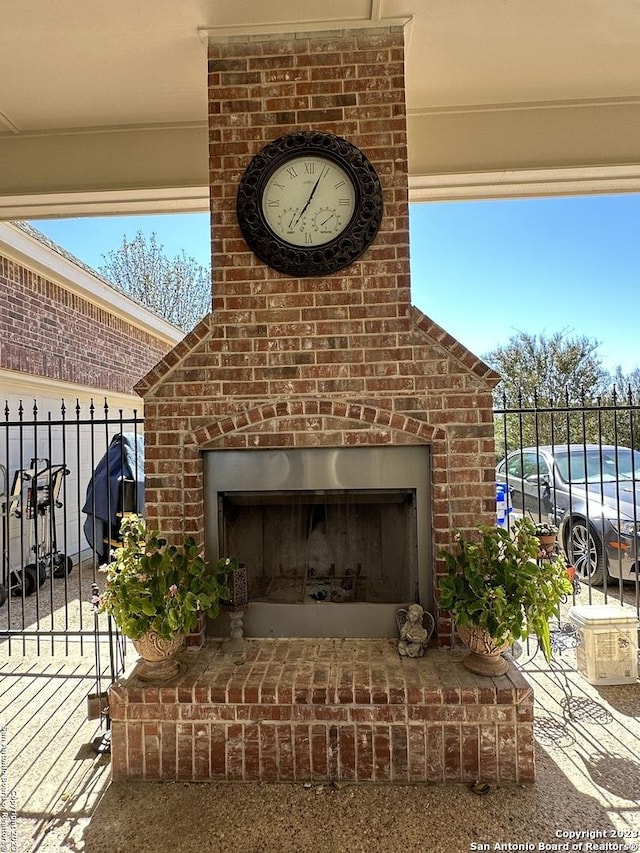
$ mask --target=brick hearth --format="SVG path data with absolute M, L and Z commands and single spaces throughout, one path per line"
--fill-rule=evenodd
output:
M 488 782 L 532 782 L 534 778 L 533 722 L 533 691 L 512 664 L 506 676 L 495 678 L 477 677 L 463 668 L 459 650 L 430 649 L 422 660 L 400 659 L 394 640 L 277 640 L 248 640 L 244 662 L 224 653 L 222 641 L 209 640 L 201 651 L 181 653 L 182 674 L 162 686 L 149 686 L 137 679 L 135 667 L 110 689 L 113 779 L 332 782 L 401 782 L 463 783 L 478 779 Z

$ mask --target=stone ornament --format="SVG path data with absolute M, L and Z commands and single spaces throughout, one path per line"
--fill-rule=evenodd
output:
M 396 622 L 398 627 L 400 638 L 398 642 L 398 655 L 415 658 L 423 656 L 428 643 L 433 633 L 435 626 L 434 618 L 429 612 L 425 611 L 420 604 L 414 603 L 405 608 L 399 609 L 396 613 Z

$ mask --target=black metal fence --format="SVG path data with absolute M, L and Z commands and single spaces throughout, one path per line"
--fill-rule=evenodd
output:
M 101 406 L 61 406 L 58 416 L 42 415 L 37 406 L 12 412 L 6 405 L 0 427 L 0 488 L 2 564 L 0 568 L 0 643 L 11 654 L 95 654 L 99 672 L 100 654 L 106 654 L 114 671 L 122 666 L 121 640 L 105 616 L 95 614 L 91 604 L 93 585 L 104 586 L 100 568 L 116 538 L 121 512 L 142 509 L 144 473 L 143 420 L 134 412 L 125 417 L 122 410 L 111 410 L 106 402 Z M 630 396 L 621 401 L 552 405 L 501 402 L 495 409 L 498 508 L 506 525 L 520 513 L 559 527 L 559 541 L 587 593 L 580 601 L 620 603 L 640 613 L 640 560 L 637 553 L 640 529 L 640 407 Z
M 497 465 L 496 480 L 500 514 L 506 524 L 519 515 L 526 515 L 536 522 L 546 522 L 558 528 L 558 542 L 587 594 L 582 603 L 615 603 L 635 607 L 636 615 L 640 616 L 640 558 L 637 553 L 640 540 L 640 404 L 630 390 L 625 396 L 593 401 L 583 396 L 579 402 L 543 403 L 535 396 L 525 404 L 521 397 L 514 406 L 505 399 L 494 409 Z
M 0 569 L 0 643 L 10 655 L 77 654 L 95 655 L 97 673 L 103 672 L 106 664 L 114 678 L 123 667 L 123 643 L 111 621 L 93 611 L 92 596 L 94 585 L 103 586 L 99 567 L 104 561 L 126 498 L 136 510 L 144 479 L 143 420 L 134 412 L 125 418 L 122 410 L 112 411 L 106 401 L 101 407 L 76 405 L 70 410 L 63 402 L 58 413 L 41 413 L 36 402 L 27 410 L 21 403 L 14 413 L 5 405 L 4 418 L 0 423 L 0 532 L 2 563 Z

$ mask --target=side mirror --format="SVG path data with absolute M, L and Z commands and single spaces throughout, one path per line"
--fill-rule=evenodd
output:
M 530 474 L 525 479 L 527 483 L 535 484 L 537 483 L 547 488 L 550 488 L 550 484 L 549 479 L 547 474 L 539 474 L 541 475 L 534 474 Z

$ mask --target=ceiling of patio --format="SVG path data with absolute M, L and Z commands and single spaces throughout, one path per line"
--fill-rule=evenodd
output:
M 324 0 L 321 4 L 311 0 L 100 0 L 3 0 L 0 33 L 0 218 L 152 210 L 203 210 L 207 208 L 206 31 L 213 36 L 345 27 L 373 20 L 406 22 L 410 187 L 413 200 L 563 191 L 567 183 L 577 191 L 635 188 L 640 172 L 640 7 L 637 0 Z

